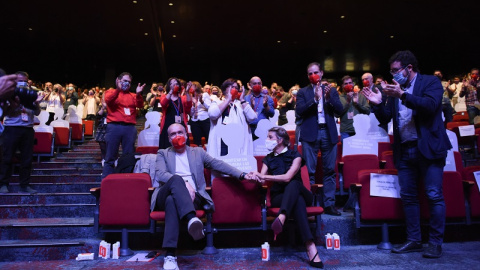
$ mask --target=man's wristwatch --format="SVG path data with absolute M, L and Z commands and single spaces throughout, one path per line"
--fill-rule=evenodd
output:
M 244 172 L 243 171 L 239 177 L 239 180 L 244 180 L 247 173 Z
M 407 94 L 406 90 L 401 96 L 400 99 L 403 101 L 405 101 Z

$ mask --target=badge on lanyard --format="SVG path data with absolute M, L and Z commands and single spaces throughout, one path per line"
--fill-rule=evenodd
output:
M 107 123 L 107 119 L 105 117 L 104 122 L 105 126 Z
M 178 115 L 175 115 L 175 123 L 181 123 L 182 121 L 181 122 L 182 117 Z
M 354 116 L 354 112 L 347 112 L 347 115 L 348 119 L 353 119 Z
M 124 108 L 124 111 L 125 115 L 131 115 L 130 109 L 128 108 Z
M 21 117 L 22 121 L 27 122 L 28 122 L 29 118 L 28 120 L 28 115 L 25 111 L 25 110 L 24 108 L 22 114 L 21 112 Z

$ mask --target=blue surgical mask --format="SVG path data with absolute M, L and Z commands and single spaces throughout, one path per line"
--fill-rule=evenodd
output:
M 123 91 L 127 91 L 129 89 L 130 85 L 130 83 L 128 82 L 122 82 L 121 84 L 121 88 Z
M 407 70 L 407 76 L 404 76 L 403 73 L 403 69 L 402 71 L 397 73 L 393 75 L 393 79 L 401 85 L 403 85 L 407 83 L 409 73 L 408 75 L 408 69 L 404 68 Z

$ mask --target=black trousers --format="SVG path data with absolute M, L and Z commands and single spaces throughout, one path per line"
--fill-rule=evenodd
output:
M 202 121 L 198 120 L 199 121 L 190 121 L 190 125 L 194 143 L 198 146 L 202 146 L 201 139 L 203 137 L 205 137 L 206 141 L 208 142 L 209 133 L 210 129 L 210 119 L 208 118 Z
M 287 218 L 293 218 L 299 230 L 303 243 L 309 240 L 313 240 L 313 236 L 309 227 L 307 214 L 306 209 L 307 206 L 311 206 L 313 201 L 313 194 L 307 189 L 305 187 L 301 181 L 294 181 L 289 182 L 285 188 L 284 192 L 273 196 L 271 200 L 272 207 L 280 207 L 280 211 L 278 214 L 284 213 Z
M 8 185 L 12 172 L 12 162 L 13 156 L 18 147 L 20 153 L 20 170 L 19 175 L 21 187 L 25 187 L 29 184 L 30 180 L 34 142 L 34 129 L 31 127 L 24 127 L 6 126 L 2 135 L 3 137 L 3 154 L 2 163 L 0 169 L 0 185 Z
M 168 180 L 166 184 L 161 187 L 159 192 L 157 195 L 156 206 L 158 210 L 165 211 L 165 226 L 164 237 L 162 247 L 165 248 L 176 248 L 177 246 L 179 234 L 180 222 L 188 213 L 195 212 L 195 209 L 200 209 L 203 205 L 203 198 L 197 194 L 193 203 L 188 191 L 188 190 L 182 177 L 175 175 Z

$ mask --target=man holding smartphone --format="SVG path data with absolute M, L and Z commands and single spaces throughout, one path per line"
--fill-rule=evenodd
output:
M 442 118 L 442 104 L 443 88 L 440 81 L 434 76 L 419 74 L 417 59 L 411 51 L 399 51 L 390 58 L 390 72 L 393 77 L 393 84 L 387 84 L 382 91 L 388 98 L 382 101 L 382 94 L 365 88 L 361 91 L 370 101 L 375 110 L 375 115 L 380 123 L 387 123 L 393 118 L 394 142 L 394 162 L 397 169 L 400 188 L 400 193 L 404 209 L 407 233 L 407 241 L 403 244 L 392 249 L 393 253 L 423 252 L 423 257 L 430 258 L 441 258 L 445 224 L 445 204 L 442 191 L 443 171 L 448 150 L 452 148 L 446 133 Z M 421 239 L 420 216 L 420 210 L 418 194 L 418 183 L 424 183 L 430 212 L 430 225 L 428 246 L 424 251 Z

